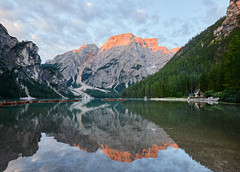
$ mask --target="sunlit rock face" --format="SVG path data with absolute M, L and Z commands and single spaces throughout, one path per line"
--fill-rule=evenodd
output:
M 170 49 L 171 52 L 176 53 L 183 47 L 178 47 L 176 48 Z
M 227 15 L 228 17 L 232 17 L 232 16 L 240 14 L 240 1 L 238 0 L 230 0 L 230 4 L 227 10 Z
M 228 8 L 227 9 L 226 18 L 220 27 L 218 28 L 214 31 L 214 35 L 219 37 L 220 36 L 226 36 L 235 28 L 240 26 L 240 1 L 238 0 L 230 0 L 230 3 Z
M 80 48 L 55 57 L 54 60 L 47 61 L 48 64 L 58 64 L 61 69 L 64 76 L 69 82 L 69 86 L 75 83 L 80 84 L 85 84 L 92 87 L 107 89 L 112 89 L 117 92 L 118 92 L 132 84 L 137 82 L 150 75 L 156 72 L 164 66 L 179 49 L 180 48 L 169 50 L 165 47 L 158 45 L 158 41 L 156 38 L 146 39 L 136 36 L 130 33 L 112 36 L 100 49 L 95 45 L 85 45 Z

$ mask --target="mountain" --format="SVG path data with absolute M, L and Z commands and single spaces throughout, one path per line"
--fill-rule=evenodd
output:
M 16 38 L 9 35 L 5 27 L 0 23 L 0 98 L 16 98 L 30 96 L 39 98 L 58 97 L 65 97 L 62 95 L 67 95 L 69 94 L 66 83 L 61 73 L 53 66 L 46 66 L 41 65 L 41 59 L 38 53 L 38 47 L 33 42 L 29 41 L 25 41 L 19 42 Z
M 149 39 L 143 39 L 130 33 L 112 36 L 100 49 L 94 44 L 84 45 L 77 50 L 70 51 L 57 56 L 52 60 L 46 62 L 46 64 L 51 64 L 59 67 L 64 77 L 68 82 L 68 86 L 71 88 L 73 93 L 78 94 L 83 94 L 83 91 L 96 97 L 108 96 L 116 96 L 124 89 L 148 76 L 153 74 L 163 67 L 180 48 L 169 50 L 165 47 L 159 46 L 157 38 Z
M 203 93 L 204 91 L 206 96 L 212 96 L 221 97 L 222 101 L 240 102 L 240 80 L 239 82 L 240 74 L 240 27 L 239 29 L 240 21 L 240 2 L 236 0 L 231 0 L 228 8 L 226 17 L 220 19 L 214 24 L 198 35 L 190 40 L 187 44 L 178 51 L 174 56 L 160 71 L 130 87 L 122 92 L 122 97 L 142 97 L 146 96 L 151 97 L 178 97 L 187 96 L 199 87 Z

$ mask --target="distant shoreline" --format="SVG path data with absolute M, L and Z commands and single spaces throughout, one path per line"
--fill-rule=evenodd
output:
M 157 101 L 188 101 L 188 99 L 186 98 L 150 98 L 150 100 Z
M 157 101 L 181 101 L 194 102 L 205 103 L 214 104 L 218 103 L 219 98 L 214 98 L 210 97 L 208 98 L 150 98 L 150 100 Z

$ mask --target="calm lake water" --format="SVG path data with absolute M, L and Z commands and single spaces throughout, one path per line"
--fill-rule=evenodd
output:
M 20 106 L 4 107 L 0 109 L 0 171 L 81 171 L 190 171 L 240 171 L 240 106 L 219 104 L 214 105 L 200 104 L 189 104 L 185 102 L 164 102 L 133 100 L 129 100 L 122 102 L 103 102 L 99 100 L 88 101 L 84 100 L 80 102 L 70 103 L 54 103 L 28 104 Z

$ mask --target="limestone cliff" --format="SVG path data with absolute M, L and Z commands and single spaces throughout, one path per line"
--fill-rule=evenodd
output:
M 17 44 L 12 48 L 10 50 L 8 54 L 7 55 L 7 61 L 8 69 L 11 70 L 16 70 L 16 72 L 20 72 L 19 67 L 21 67 L 21 72 L 25 71 L 21 74 L 18 76 L 23 78 L 26 77 L 27 77 L 31 78 L 35 80 L 39 80 L 40 79 L 41 69 L 42 71 L 40 64 L 41 64 L 41 60 L 39 55 L 38 54 L 38 48 L 33 42 L 29 41 L 25 42 L 21 42 Z
M 159 46 L 157 38 L 145 39 L 136 36 L 130 33 L 125 34 L 117 35 L 113 36 L 100 48 L 93 44 L 83 46 L 77 50 L 70 51 L 61 55 L 56 56 L 53 60 L 47 61 L 47 64 L 56 64 L 61 70 L 64 78 L 68 80 L 68 86 L 78 87 L 78 90 L 94 89 L 98 88 L 99 89 L 110 90 L 118 92 L 132 84 L 137 82 L 150 75 L 153 74 L 163 67 L 180 48 L 169 50 L 165 47 Z
M 228 8 L 227 9 L 226 18 L 220 27 L 219 27 L 214 31 L 214 35 L 220 37 L 220 36 L 224 36 L 224 37 L 228 36 L 231 31 L 235 28 L 240 26 L 240 1 L 238 0 L 230 0 L 230 4 Z
M 5 27 L 0 23 L 0 60 L 3 60 L 6 56 L 12 47 L 14 47 L 18 42 L 19 41 L 15 38 L 10 36 L 7 31 Z
M 58 70 L 53 71 L 53 69 L 50 74 L 49 68 L 44 68 L 41 64 L 41 59 L 38 53 L 38 49 L 37 45 L 30 41 L 24 41 L 20 42 L 15 38 L 9 35 L 5 27 L 0 24 L 0 98 L 17 98 L 25 96 L 29 91 L 31 96 L 47 98 L 45 97 L 58 97 L 63 95 L 58 92 L 60 91 L 67 95 L 68 91 L 65 83 L 66 82 L 61 74 L 60 76 Z M 25 94 L 25 90 L 28 90 Z M 44 93 L 43 95 L 42 90 Z

